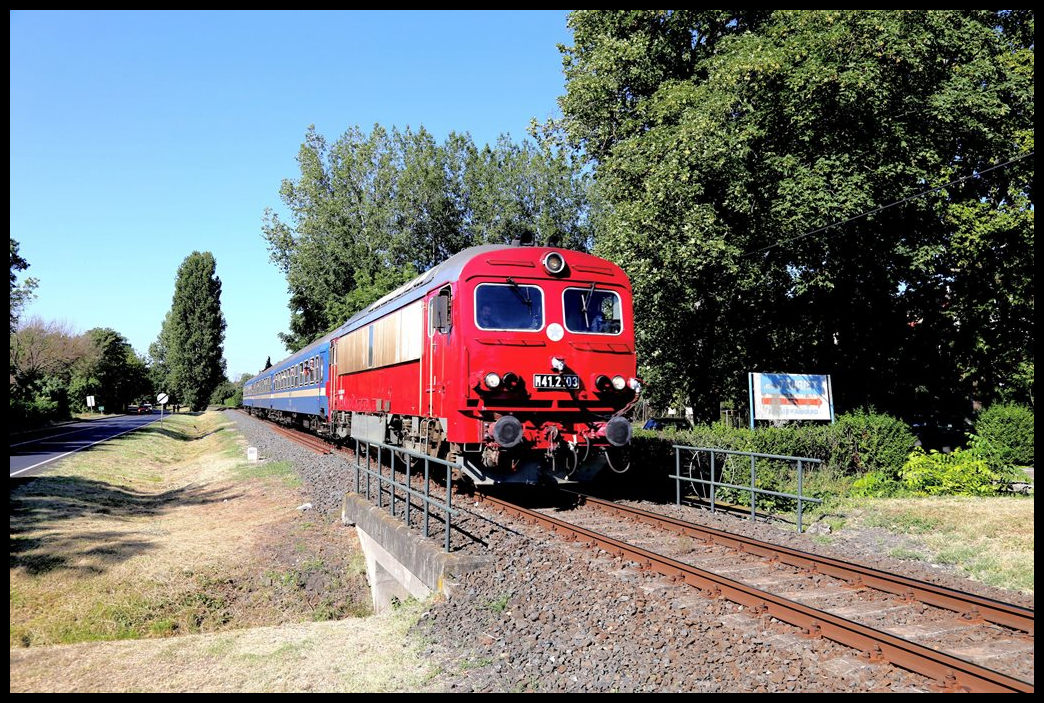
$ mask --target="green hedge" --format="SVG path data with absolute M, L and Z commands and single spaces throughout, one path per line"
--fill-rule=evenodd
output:
M 995 404 L 982 411 L 975 424 L 974 444 L 990 462 L 991 466 L 1031 466 L 1034 462 L 1034 412 L 1026 407 L 1014 404 Z
M 715 448 L 747 452 L 813 458 L 823 461 L 822 468 L 836 475 L 858 476 L 872 471 L 882 471 L 891 476 L 897 477 L 917 439 L 904 422 L 889 416 L 863 410 L 839 415 L 834 424 L 788 424 L 780 427 L 768 426 L 753 429 L 731 427 L 721 423 L 699 426 L 689 431 L 659 433 L 636 429 L 633 450 L 637 459 L 650 459 L 660 464 L 667 460 L 674 464 L 672 445 Z
M 880 474 L 889 485 L 896 481 L 917 438 L 904 423 L 894 417 L 862 410 L 840 415 L 834 424 L 793 423 L 777 427 L 737 428 L 720 423 L 700 426 L 688 431 L 658 433 L 641 430 L 635 431 L 632 452 L 638 466 L 669 467 L 673 473 L 676 463 L 673 445 L 722 449 L 753 453 L 819 459 L 822 463 L 815 465 L 804 464 L 802 493 L 806 496 L 828 500 L 846 492 L 855 478 Z M 796 463 L 760 458 L 755 460 L 756 488 L 784 493 L 797 493 Z M 724 483 L 750 485 L 750 458 L 734 456 L 729 458 L 719 454 L 715 461 L 715 478 Z M 705 453 L 694 455 L 690 452 L 682 452 L 682 474 L 701 474 L 704 479 L 709 478 L 709 456 Z M 795 503 L 791 499 L 761 495 L 757 499 L 757 508 L 772 511 L 793 509 Z M 741 505 L 749 505 L 750 491 L 719 487 L 716 500 Z
M 803 457 L 822 460 L 822 464 L 804 473 L 804 495 L 825 499 L 848 491 L 865 496 L 910 495 L 987 495 L 1004 491 L 1013 482 L 1026 480 L 1022 470 L 1014 467 L 1033 465 L 1033 412 L 1022 406 L 997 403 L 979 416 L 969 449 L 944 454 L 915 447 L 916 437 L 900 419 L 866 409 L 839 415 L 833 425 L 792 423 L 778 427 L 737 428 L 717 423 L 679 432 L 636 431 L 632 451 L 638 465 L 675 468 L 673 445 L 713 448 L 763 454 Z M 758 459 L 755 463 L 758 489 L 795 493 L 796 477 L 793 463 Z M 750 470 L 749 458 L 716 456 L 716 478 L 722 482 L 749 486 Z M 682 460 L 682 473 L 702 471 L 705 479 L 710 459 L 704 454 L 697 458 L 685 451 Z M 722 488 L 715 497 L 726 502 L 749 504 L 749 492 Z M 788 499 L 759 496 L 756 504 L 768 510 L 787 507 Z

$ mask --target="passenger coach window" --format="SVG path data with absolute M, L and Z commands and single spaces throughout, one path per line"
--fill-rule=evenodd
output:
M 539 287 L 511 283 L 507 284 L 481 284 L 475 289 L 475 323 L 480 329 L 493 330 L 540 330 L 543 326 L 543 302 L 542 291 Z
M 563 293 L 565 326 L 571 333 L 620 334 L 622 327 L 622 312 L 620 298 L 615 292 L 588 288 L 584 289 L 570 288 Z

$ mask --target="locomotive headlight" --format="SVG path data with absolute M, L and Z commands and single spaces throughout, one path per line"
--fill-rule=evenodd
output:
M 493 372 L 489 372 L 484 378 L 484 382 L 488 389 L 494 390 L 499 387 L 501 383 L 501 377 L 497 374 Z
M 595 387 L 598 392 L 608 392 L 612 387 L 612 383 L 608 376 L 603 374 L 597 376 L 595 380 Z
M 631 377 L 628 382 L 628 386 L 636 393 L 640 393 L 641 387 L 641 382 L 636 378 Z
M 559 252 L 551 252 L 544 256 L 542 263 L 545 269 L 550 275 L 560 275 L 564 273 L 566 269 L 566 263 L 564 258 Z
M 521 385 L 521 378 L 513 372 L 506 372 L 502 378 L 503 388 L 506 391 L 514 391 Z
M 612 385 L 615 390 L 620 391 L 624 390 L 626 386 L 626 381 L 623 376 L 617 375 L 612 378 Z
M 560 357 L 555 356 L 551 358 L 551 366 L 553 370 L 560 372 L 565 369 L 565 363 L 564 359 Z

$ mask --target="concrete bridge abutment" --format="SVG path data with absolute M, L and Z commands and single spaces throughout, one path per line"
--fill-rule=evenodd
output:
M 492 562 L 492 557 L 448 553 L 406 526 L 403 521 L 369 502 L 362 496 L 350 492 L 345 494 L 342 509 L 342 523 L 355 526 L 363 549 L 375 612 L 383 612 L 397 600 L 401 601 L 411 597 L 422 600 L 434 594 L 451 598 L 462 574 L 488 567 Z

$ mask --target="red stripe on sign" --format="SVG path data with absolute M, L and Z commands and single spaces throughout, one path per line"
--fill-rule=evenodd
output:
M 823 401 L 819 398 L 796 398 L 774 397 L 762 397 L 761 401 L 763 405 L 785 404 L 792 405 L 821 405 Z

